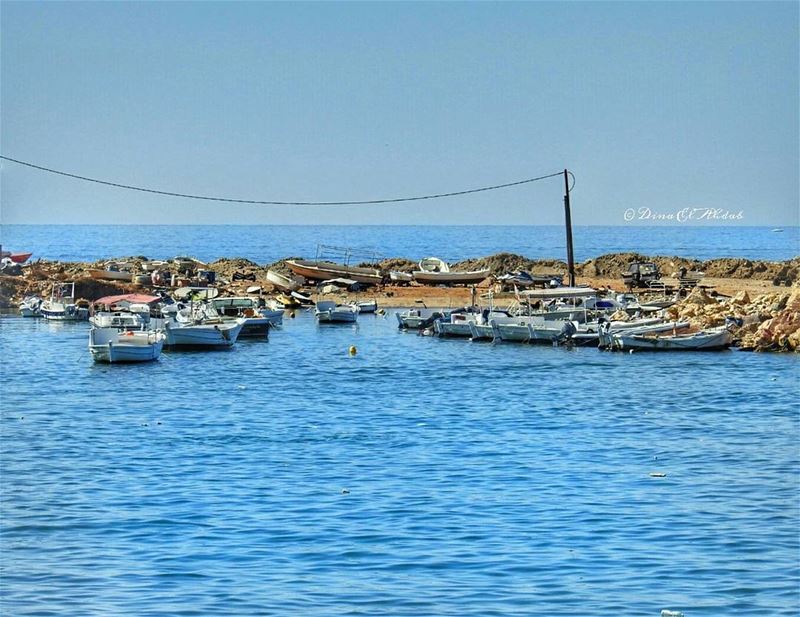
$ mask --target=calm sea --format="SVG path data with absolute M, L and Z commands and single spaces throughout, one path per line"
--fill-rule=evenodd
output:
M 223 257 L 245 257 L 262 265 L 290 256 L 314 257 L 319 244 L 370 250 L 387 257 L 405 257 L 416 260 L 432 254 L 452 262 L 507 251 L 535 258 L 565 258 L 565 232 L 561 226 L 265 226 L 57 226 L 7 225 L 2 227 L 0 241 L 9 250 L 23 252 L 33 251 L 36 257 L 72 261 L 91 261 L 116 256 L 144 255 L 158 260 L 188 254 L 208 262 Z M 574 228 L 575 259 L 581 261 L 608 253 L 634 251 L 650 255 L 673 255 L 704 259 L 720 257 L 737 257 L 766 260 L 784 260 L 800 255 L 800 227 L 787 227 L 779 233 L 765 227 L 702 226 L 655 226 L 649 227 L 620 226 L 612 227 L 586 226 Z
M 360 316 L 358 326 L 318 326 L 304 311 L 265 341 L 240 342 L 229 352 L 167 353 L 149 366 L 94 366 L 86 349 L 88 324 L 57 324 L 8 316 L 0 318 L 2 396 L 0 400 L 0 614 L 9 616 L 302 615 L 616 615 L 657 617 L 663 609 L 683 611 L 686 616 L 797 615 L 800 610 L 800 434 L 797 357 L 731 351 L 717 354 L 616 354 L 597 351 L 441 340 L 398 332 L 394 316 Z M 64 255 L 97 256 L 99 238 L 89 239 L 82 254 L 73 237 Z M 252 255 L 263 260 L 280 253 L 265 236 Z M 123 244 L 117 229 L 111 253 L 151 252 Z M 390 252 L 401 251 L 381 230 Z M 224 230 L 231 242 L 242 230 Z M 243 230 L 253 243 L 259 230 Z

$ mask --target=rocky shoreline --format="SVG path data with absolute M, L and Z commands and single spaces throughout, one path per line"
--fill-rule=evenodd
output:
M 737 345 L 743 349 L 765 351 L 800 351 L 800 257 L 780 262 L 757 261 L 738 258 L 727 258 L 702 261 L 673 256 L 648 256 L 635 253 L 613 253 L 576 264 L 577 282 L 599 288 L 623 292 L 622 275 L 632 261 L 652 261 L 658 265 L 668 282 L 675 282 L 668 277 L 682 268 L 704 272 L 710 289 L 697 288 L 668 310 L 672 317 L 687 320 L 699 327 L 721 325 L 727 317 L 735 317 L 743 324 L 736 333 Z M 94 300 L 101 296 L 147 289 L 137 284 L 95 279 L 88 274 L 89 269 L 102 269 L 108 260 L 97 262 L 65 262 L 38 260 L 23 266 L 17 276 L 0 275 L 0 308 L 13 310 L 26 295 L 48 296 L 54 282 L 74 281 L 76 297 Z M 403 307 L 425 305 L 454 307 L 469 303 L 471 291 L 462 287 L 399 287 L 386 285 L 359 293 L 336 292 L 336 299 L 375 297 L 382 306 Z M 259 285 L 267 293 L 274 291 L 266 278 L 267 270 L 288 271 L 284 259 L 264 266 L 243 258 L 222 258 L 208 264 L 207 268 L 216 272 L 218 285 L 224 294 L 242 294 L 248 286 Z M 533 260 L 512 253 L 499 253 L 491 256 L 467 260 L 451 265 L 454 270 L 489 269 L 491 277 L 478 287 L 478 292 L 484 294 L 495 287 L 492 277 L 524 269 L 532 274 L 567 274 L 567 264 L 560 260 Z M 402 258 L 391 258 L 378 263 L 381 269 L 409 272 L 416 268 L 416 262 Z M 494 303 L 499 304 L 513 300 L 513 294 L 494 293 Z M 143 257 L 128 257 L 118 261 L 139 262 L 148 261 Z

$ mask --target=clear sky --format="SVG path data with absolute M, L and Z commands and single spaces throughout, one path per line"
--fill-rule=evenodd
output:
M 650 208 L 652 213 L 667 214 L 682 208 L 723 208 L 743 213 L 742 225 L 798 225 L 799 198 L 798 3 L 209 3 L 57 3 L 4 1 L 1 5 L 1 154 L 77 174 L 164 190 L 250 199 L 293 201 L 362 200 L 444 192 L 518 180 L 569 168 L 577 175 L 572 207 L 575 224 L 622 224 L 626 209 Z M 3 161 L 0 221 L 8 223 L 251 223 L 560 224 L 563 184 L 556 179 L 506 190 L 432 202 L 363 207 L 245 207 L 139 194 L 52 176 Z

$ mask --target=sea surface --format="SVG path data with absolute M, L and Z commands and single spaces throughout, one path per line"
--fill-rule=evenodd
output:
M 164 353 L 158 362 L 142 365 L 94 365 L 87 349 L 88 324 L 53 323 L 10 316 L 0 318 L 2 352 L 0 417 L 0 614 L 9 616 L 304 615 L 395 615 L 658 616 L 665 608 L 692 616 L 796 616 L 800 611 L 800 433 L 797 356 L 744 353 L 633 354 L 436 339 L 398 331 L 392 309 L 386 317 L 361 315 L 357 326 L 318 326 L 308 312 L 300 312 L 266 341 L 239 342 L 231 351 Z
M 141 255 L 154 259 L 164 259 L 188 254 L 207 262 L 222 257 L 243 257 L 261 264 L 268 264 L 287 257 L 314 257 L 320 244 L 356 249 L 355 261 L 376 254 L 383 257 L 405 257 L 416 261 L 427 256 L 436 256 L 451 262 L 503 252 L 511 252 L 538 259 L 566 259 L 565 232 L 562 226 L 284 226 L 256 225 L 252 226 L 4 225 L 0 231 L 0 241 L 6 249 L 16 252 L 34 252 L 34 257 L 70 261 L 93 261 L 106 258 Z M 573 228 L 575 259 L 581 261 L 609 253 L 634 251 L 648 255 L 680 256 L 701 259 L 732 257 L 776 261 L 800 256 L 800 227 L 787 227 L 778 233 L 767 227 L 703 226 L 652 226 L 580 226 Z

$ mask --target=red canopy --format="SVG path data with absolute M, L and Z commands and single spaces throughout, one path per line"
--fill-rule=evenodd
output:
M 109 306 L 122 302 L 127 302 L 131 304 L 150 304 L 161 300 L 161 298 L 157 296 L 146 295 L 142 294 L 124 294 L 120 295 L 110 296 L 103 297 L 94 301 L 95 304 L 101 304 Z

